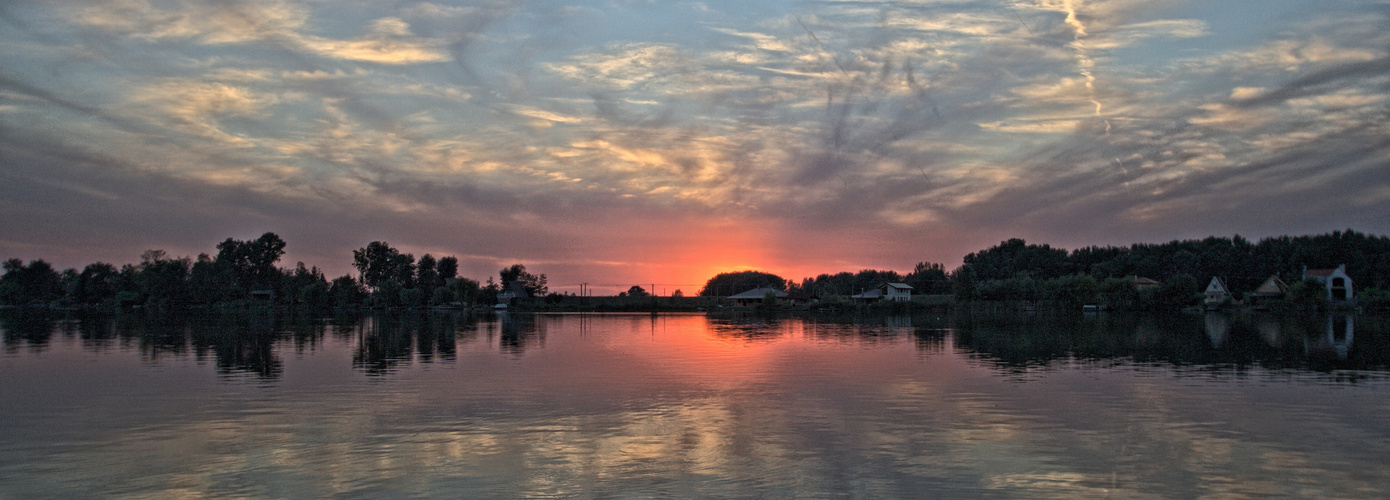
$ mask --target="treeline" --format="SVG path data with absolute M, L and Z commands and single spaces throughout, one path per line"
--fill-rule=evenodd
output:
M 1070 251 L 1014 238 L 966 256 L 961 266 L 948 273 L 941 264 L 922 262 L 906 275 L 890 270 L 865 269 L 854 273 L 823 274 L 797 282 L 756 270 L 724 273 L 710 279 L 699 293 L 703 296 L 726 296 L 761 287 L 827 297 L 845 297 L 894 281 L 912 285 L 915 294 L 953 294 L 958 301 L 1051 301 L 1065 305 L 1100 304 L 1122 309 L 1178 308 L 1199 303 L 1203 289 L 1212 277 L 1219 277 L 1238 298 L 1251 292 L 1272 275 L 1290 285 L 1294 299 L 1315 299 L 1317 294 L 1303 280 L 1304 269 L 1326 269 L 1345 264 L 1362 303 L 1390 302 L 1390 238 L 1348 230 L 1309 236 L 1285 236 L 1266 238 L 1254 243 L 1239 236 L 1124 246 L 1092 246 Z M 1158 281 L 1157 285 L 1140 286 L 1139 277 Z
M 1171 241 L 1167 243 L 1087 247 L 1071 251 L 1011 239 L 988 249 L 965 256 L 963 265 L 952 273 L 953 292 L 959 300 L 1054 300 L 1075 303 L 1101 303 L 1120 308 L 1163 308 L 1196 304 L 1211 277 L 1219 277 L 1239 299 L 1253 291 L 1272 275 L 1291 285 L 1291 296 L 1311 298 L 1316 294 L 1305 293 L 1312 285 L 1303 283 L 1305 269 L 1326 269 L 1345 264 L 1359 295 L 1368 301 L 1378 301 L 1390 286 L 1390 238 L 1348 230 L 1309 236 L 1283 236 L 1262 239 L 1254 243 L 1240 236 Z M 1135 278 L 1149 278 L 1161 284 L 1151 287 L 1135 287 Z
M 452 256 L 436 258 L 427 253 L 418 259 L 379 240 L 353 252 L 353 266 L 360 272 L 361 280 L 349 274 L 329 280 L 317 267 L 308 267 L 300 261 L 292 268 L 277 267 L 287 245 L 277 234 L 267 232 L 255 240 L 241 241 L 230 238 L 216 245 L 216 255 L 174 258 L 161 249 L 143 252 L 140 262 L 119 267 L 100 261 L 81 268 L 58 271 L 42 259 L 25 262 L 13 258 L 5 261 L 0 279 L 0 304 L 36 306 L 129 308 L 244 307 L 255 305 L 285 306 L 317 310 L 370 307 L 414 307 L 489 303 L 495 300 L 504 282 L 519 281 L 533 297 L 547 293 L 545 274 L 533 275 L 520 263 L 499 271 L 500 282 L 488 277 L 486 284 L 458 275 L 458 259 Z
M 788 280 L 774 274 L 758 271 L 743 271 L 722 273 L 710 279 L 700 292 L 700 296 L 727 296 L 757 288 L 768 287 L 796 294 L 813 295 L 822 297 L 848 296 L 871 289 L 886 283 L 906 283 L 914 288 L 916 294 L 948 294 L 953 292 L 950 276 L 942 264 L 923 262 L 916 265 L 913 271 L 904 275 L 892 270 L 865 269 L 854 273 L 844 272 L 833 274 L 821 274 L 813 278 L 805 278 L 798 282 Z

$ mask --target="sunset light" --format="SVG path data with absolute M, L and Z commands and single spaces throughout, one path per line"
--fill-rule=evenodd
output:
M 461 275 L 482 279 L 515 262 L 544 273 L 565 292 L 580 284 L 675 284 L 687 294 L 717 272 L 760 268 L 792 279 L 869 268 L 905 272 L 921 261 L 957 267 L 966 254 L 1015 236 L 1067 248 L 1240 234 L 1250 238 L 1349 229 L 1390 232 L 1387 166 L 1387 10 L 1384 2 L 1047 0 L 988 2 L 568 2 L 434 1 L 352 4 L 273 0 L 203 1 L 92 0 L 77 2 L 19 2 L 0 8 L 0 256 L 78 267 L 94 262 L 131 263 L 149 248 L 192 259 L 226 238 L 250 239 L 270 230 L 287 241 L 284 266 L 302 261 L 336 276 L 351 272 L 351 251 L 384 240 L 409 253 L 457 256 Z

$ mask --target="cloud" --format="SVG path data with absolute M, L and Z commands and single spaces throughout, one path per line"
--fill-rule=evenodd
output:
M 257 42 L 269 42 L 331 58 L 385 64 L 410 64 L 447 61 L 449 57 L 441 41 L 412 37 L 408 24 L 400 18 L 390 17 L 374 20 L 368 34 L 358 39 L 336 39 L 309 34 L 309 15 L 307 9 L 285 1 L 269 0 L 222 2 L 183 0 L 166 7 L 153 5 L 146 0 L 103 0 L 82 9 L 73 16 L 77 23 L 120 35 L 151 41 L 170 39 L 190 39 L 206 44 L 241 44 Z
M 764 6 L 727 11 L 648 3 L 555 6 L 511 1 L 380 4 L 345 17 L 328 4 L 281 1 L 210 2 L 110 0 L 13 8 L 6 20 L 31 29 L 0 32 L 26 47 L 1 52 L 0 122 L 12 134 L 0 153 L 29 163 L 4 172 L 27 189 L 131 219 L 117 221 L 90 210 L 64 209 L 27 195 L 24 214 L 86 230 L 90 218 L 162 241 L 186 241 L 139 222 L 141 217 L 216 233 L 278 223 L 323 240 L 316 252 L 386 237 L 432 249 L 457 247 L 490 273 L 495 262 L 518 256 L 545 262 L 613 262 L 670 252 L 701 253 L 666 241 L 715 246 L 716 234 L 749 227 L 761 233 L 738 240 L 755 247 L 728 262 L 761 261 L 801 270 L 816 262 L 883 267 L 954 258 L 1012 235 L 1065 243 L 1262 231 L 1322 230 L 1331 227 L 1384 228 L 1385 183 L 1372 174 L 1383 167 L 1388 79 L 1384 14 L 1329 6 L 1326 14 L 1231 37 L 1181 3 L 1144 1 L 942 2 L 806 2 L 787 12 Z M 4 232 L 42 241 L 43 234 L 15 214 L 1 221 Z M 1365 210 L 1349 215 L 1330 201 L 1339 190 Z M 205 209 L 167 215 L 179 203 L 204 203 Z M 1174 40 L 1207 48 L 1172 52 Z M 651 21 L 650 30 L 631 26 L 634 17 Z M 47 175 L 41 167 L 77 162 Z

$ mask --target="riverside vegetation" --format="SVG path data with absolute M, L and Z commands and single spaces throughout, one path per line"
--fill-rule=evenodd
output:
M 942 264 L 921 262 L 909 273 L 874 269 L 820 275 L 793 282 L 771 273 L 747 270 L 713 276 L 697 295 L 688 297 L 678 290 L 669 297 L 655 297 L 637 285 L 616 297 L 578 297 L 549 291 L 546 274 L 531 274 L 521 263 L 510 266 L 483 282 L 458 275 L 457 257 L 412 256 L 378 240 L 352 252 L 357 278 L 349 274 L 329 280 L 316 266 L 277 267 L 287 243 L 272 232 L 246 242 L 229 238 L 216 245 L 216 254 L 173 258 L 162 250 L 146 250 L 138 262 L 121 266 L 97 261 L 80 269 L 58 270 L 44 260 L 6 259 L 0 279 L 0 303 L 8 306 L 155 309 L 281 307 L 318 311 L 364 308 L 469 307 L 493 304 L 506 283 L 519 282 L 530 297 L 519 305 L 539 310 L 692 310 L 720 305 L 719 298 L 760 287 L 768 287 L 831 304 L 850 304 L 848 296 L 888 282 L 904 282 L 933 304 L 969 302 L 1025 302 L 1071 309 L 1089 303 L 1119 310 L 1172 310 L 1197 304 L 1205 282 L 1213 276 L 1222 278 L 1239 300 L 1272 274 L 1291 284 L 1286 306 L 1310 308 L 1324 306 L 1315 284 L 1302 282 L 1303 268 L 1331 268 L 1343 263 L 1357 287 L 1358 303 L 1369 309 L 1390 308 L 1390 238 L 1348 230 L 1308 236 L 1279 236 L 1252 242 L 1238 236 L 1116 246 L 1091 246 L 1070 251 L 1013 239 L 965 256 L 962 265 L 948 272 Z M 1133 280 L 1140 275 L 1162 284 L 1141 289 Z

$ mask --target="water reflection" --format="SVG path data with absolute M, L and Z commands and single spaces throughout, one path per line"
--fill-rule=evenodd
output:
M 1383 370 L 1390 365 L 1390 354 L 1384 318 L 1362 317 L 1358 326 L 1358 317 L 1350 312 L 1320 315 L 1276 315 L 1271 313 L 1235 314 L 1212 311 L 1203 315 L 1135 315 L 1113 314 L 1055 316 L 981 313 L 959 314 L 952 322 L 956 345 L 1009 372 L 1059 363 L 1132 361 L 1142 363 L 1165 363 L 1182 366 L 1244 369 L 1251 366 L 1280 369 L 1341 370 Z
M 187 314 L 108 314 L 80 311 L 0 310 L 0 328 L 5 352 L 43 352 L 56 337 L 77 340 L 88 351 L 135 350 L 147 364 L 159 364 L 167 360 L 191 358 L 200 363 L 211 362 L 222 375 L 250 375 L 266 380 L 279 378 L 284 370 L 283 356 L 289 352 L 300 354 L 314 351 L 328 335 L 356 342 L 352 366 L 372 375 L 390 373 L 403 364 L 455 361 L 457 345 L 474 337 L 478 318 L 464 314 L 352 315 L 324 318 L 251 311 L 247 312 Z M 525 341 L 513 341 L 518 351 Z
M 1267 312 L 1240 314 L 1209 312 L 1202 315 L 1060 315 L 965 311 L 952 315 L 810 316 L 734 315 L 705 318 L 705 331 L 716 339 L 737 344 L 764 344 L 795 338 L 864 345 L 912 341 L 922 353 L 941 352 L 951 338 L 955 348 L 1010 374 L 1056 364 L 1133 362 L 1199 367 L 1309 369 L 1318 371 L 1383 369 L 1390 365 L 1390 349 L 1385 318 L 1343 312 L 1323 315 L 1283 315 Z M 370 375 L 390 374 L 408 365 L 455 362 L 459 346 L 478 340 L 516 359 L 533 350 L 546 348 L 547 330 L 560 324 L 555 316 L 509 313 L 465 314 L 428 312 L 320 318 L 264 313 L 158 315 L 6 310 L 0 313 L 4 352 L 43 352 L 54 338 L 74 338 L 87 350 L 125 349 L 138 351 L 147 364 L 188 357 L 213 364 L 223 375 L 246 374 L 268 380 L 282 376 L 286 352 L 312 352 L 328 335 L 353 342 L 352 367 Z M 581 314 L 563 316 L 578 323 L 579 336 L 584 336 L 595 318 Z M 650 330 L 655 333 L 664 316 L 651 315 Z
M 1230 316 L 1024 315 L 962 312 L 954 315 L 882 316 L 478 315 L 430 313 L 333 318 L 263 316 L 115 317 L 50 316 L 47 329 L 4 321 L 5 358 L 0 358 L 0 497 L 258 497 L 769 497 L 972 498 L 1179 497 L 1385 497 L 1390 491 L 1390 468 L 1345 466 L 1383 461 L 1390 435 L 1380 416 L 1390 391 L 1385 319 L 1365 316 Z M 1332 369 L 1376 366 L 1370 382 L 1304 370 L 1263 370 L 1260 365 Z M 199 375 L 208 369 L 278 382 L 241 385 Z M 1218 343 L 1207 330 L 1208 323 L 1224 328 Z M 131 359 L 161 365 L 132 370 Z

